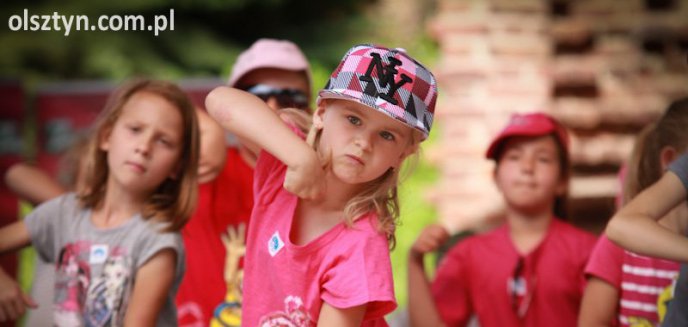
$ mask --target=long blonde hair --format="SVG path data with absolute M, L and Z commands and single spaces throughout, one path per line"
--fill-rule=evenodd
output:
M 385 234 L 390 244 L 390 248 L 394 248 L 396 244 L 395 231 L 399 220 L 400 208 L 397 187 L 401 178 L 400 169 L 394 169 L 390 168 L 379 177 L 367 183 L 362 187 L 362 191 L 347 202 L 344 209 L 344 221 L 347 227 L 351 227 L 356 219 L 369 212 L 376 212 L 378 220 L 377 229 Z M 285 114 L 291 122 L 295 124 L 300 130 L 307 134 L 307 142 L 317 153 L 322 130 L 312 125 L 312 117 L 302 110 L 294 109 L 282 109 L 278 112 Z M 404 175 L 410 173 L 418 159 L 418 154 L 415 150 L 406 161 L 412 163 L 404 166 Z M 408 146 L 417 148 L 422 139 L 420 132 L 412 128 L 412 134 Z M 327 104 L 327 99 L 322 101 Z
M 169 223 L 166 231 L 179 231 L 189 219 L 195 208 L 197 197 L 197 169 L 199 157 L 199 131 L 195 109 L 186 94 L 177 86 L 171 82 L 142 79 L 137 79 L 124 84 L 114 91 L 108 99 L 104 109 L 97 118 L 85 154 L 84 163 L 84 187 L 78 193 L 81 206 L 89 208 L 96 208 L 104 202 L 109 169 L 107 162 L 107 152 L 100 149 L 100 141 L 110 132 L 122 113 L 122 109 L 133 95 L 140 92 L 148 92 L 161 97 L 177 108 L 182 118 L 183 129 L 182 142 L 182 150 L 179 161 L 179 174 L 175 179 L 167 178 L 146 201 L 142 214 L 143 219 L 155 218 Z

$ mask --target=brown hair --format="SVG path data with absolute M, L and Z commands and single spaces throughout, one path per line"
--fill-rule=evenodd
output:
M 683 152 L 688 145 L 688 102 L 688 98 L 682 98 L 671 103 L 664 113 L 657 122 L 646 127 L 637 138 L 628 165 L 627 175 L 624 182 L 624 203 L 658 180 L 663 174 L 660 157 L 662 149 L 668 146 L 673 148 L 678 152 Z
M 84 189 L 79 192 L 80 204 L 84 207 L 95 208 L 102 204 L 105 196 L 107 180 L 109 175 L 109 168 L 107 162 L 107 153 L 99 148 L 99 144 L 105 135 L 110 132 L 121 114 L 122 109 L 132 96 L 139 92 L 147 92 L 160 96 L 177 108 L 182 118 L 183 128 L 182 143 L 182 150 L 179 161 L 179 175 L 175 179 L 167 178 L 147 200 L 142 213 L 144 219 L 153 218 L 170 223 L 166 231 L 179 231 L 188 220 L 195 207 L 197 199 L 197 170 L 199 155 L 199 131 L 196 114 L 193 105 L 185 93 L 177 86 L 171 82 L 142 79 L 136 79 L 123 84 L 110 95 L 103 110 L 96 120 L 86 152 L 84 160 Z

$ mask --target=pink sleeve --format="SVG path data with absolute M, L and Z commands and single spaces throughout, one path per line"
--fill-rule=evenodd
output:
M 444 323 L 449 326 L 465 326 L 467 323 L 473 311 L 469 295 L 469 290 L 464 281 L 471 280 L 467 268 L 470 263 L 468 257 L 468 240 L 460 243 L 448 252 L 440 264 L 437 271 L 435 279 L 432 284 L 432 292 L 436 306 Z
M 342 250 L 333 258 L 330 268 L 323 276 L 321 297 L 323 301 L 337 308 L 347 308 L 367 304 L 367 308 L 364 320 L 380 318 L 394 310 L 397 306 L 394 295 L 392 274 L 388 243 L 384 235 L 377 233 L 348 242 L 351 247 Z
M 588 262 L 585 268 L 585 273 L 587 277 L 597 277 L 609 283 L 615 287 L 620 288 L 621 273 L 624 250 L 613 243 L 604 235 L 599 237 L 599 238 L 591 254 Z
M 265 204 L 270 203 L 275 194 L 276 189 L 281 188 L 284 181 L 284 176 L 286 169 L 286 165 L 270 153 L 264 150 L 261 150 L 258 156 L 254 173 L 253 189 L 255 201 Z M 301 138 L 305 138 L 305 136 L 295 125 L 287 125 L 291 130 Z

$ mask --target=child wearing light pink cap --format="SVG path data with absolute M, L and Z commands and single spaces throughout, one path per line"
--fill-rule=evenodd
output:
M 214 181 L 199 184 L 199 198 L 196 212 L 182 232 L 187 253 L 186 272 L 176 297 L 179 324 L 184 326 L 237 325 L 241 323 L 241 296 L 236 294 L 241 288 L 241 279 L 236 277 L 241 273 L 241 250 L 228 250 L 226 244 L 236 244 L 224 242 L 223 236 L 234 235 L 238 238 L 240 226 L 247 226 L 253 205 L 253 169 L 257 155 L 240 139 L 237 145 L 221 149 L 226 152 L 225 162 Z M 259 39 L 238 56 L 228 81 L 228 86 L 246 90 L 259 97 L 274 110 L 290 107 L 297 107 L 308 110 L 311 86 L 309 65 L 305 56 L 296 44 L 285 40 Z
M 564 205 L 569 179 L 568 137 L 564 128 L 552 118 L 543 113 L 515 114 L 501 133 L 493 140 L 486 153 L 487 158 L 495 161 L 494 180 L 506 203 L 506 224 L 488 233 L 467 238 L 454 247 L 443 257 L 433 282 L 429 282 L 423 269 L 423 258 L 426 253 L 433 251 L 447 239 L 448 232 L 440 225 L 432 225 L 423 230 L 409 252 L 409 312 L 413 326 L 465 326 L 474 314 L 482 327 L 527 326 L 576 326 L 578 312 L 585 282 L 583 270 L 595 241 L 595 237 L 566 223 L 556 217 L 564 217 Z
M 251 326 L 385 326 L 384 316 L 396 308 L 389 251 L 393 244 L 399 209 L 397 190 L 399 170 L 404 160 L 417 151 L 420 142 L 428 137 L 433 120 L 437 91 L 435 78 L 426 68 L 400 50 L 371 45 L 358 45 L 348 51 L 319 95 L 312 125 L 307 137 L 294 126 L 287 125 L 261 100 L 245 92 L 225 87 L 216 88 L 207 97 L 206 104 L 212 116 L 223 126 L 240 137 L 249 141 L 260 154 L 256 165 L 254 190 L 255 202 L 248 234 L 244 271 L 242 325 Z

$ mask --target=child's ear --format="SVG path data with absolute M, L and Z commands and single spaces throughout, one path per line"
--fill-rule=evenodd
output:
M 111 127 L 109 128 L 105 128 L 98 136 L 99 139 L 98 144 L 98 148 L 103 151 L 108 151 L 109 149 L 109 139 L 111 132 L 112 128 Z
M 560 180 L 557 185 L 557 186 L 555 190 L 555 194 L 558 196 L 564 196 L 567 192 L 569 188 L 569 181 L 567 180 Z
M 665 171 L 671 163 L 672 162 L 677 158 L 678 154 L 678 153 L 674 147 L 670 146 L 664 146 L 660 151 L 660 163 L 662 171 Z
M 181 171 L 181 164 L 182 163 L 178 162 L 177 163 L 170 173 L 169 178 L 173 180 L 177 180 L 179 175 Z
M 313 115 L 313 126 L 317 129 L 322 129 L 323 127 L 323 123 L 325 110 L 326 110 L 324 105 L 323 104 L 327 102 L 323 101 L 317 108 Z

